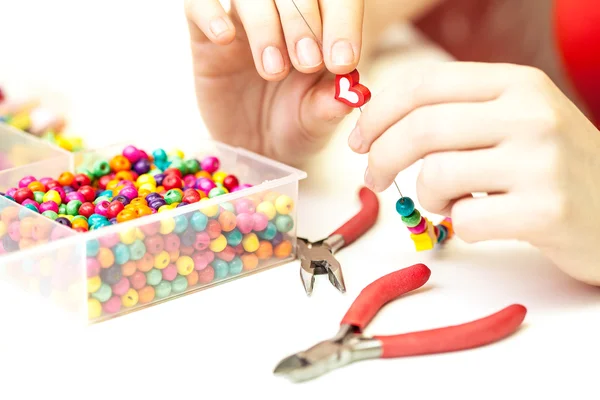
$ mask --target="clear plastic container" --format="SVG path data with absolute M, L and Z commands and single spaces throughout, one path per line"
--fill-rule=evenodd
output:
M 247 151 L 208 140 L 188 140 L 182 143 L 152 143 L 151 139 L 73 154 L 65 152 L 58 158 L 0 172 L 0 184 L 4 189 L 17 186 L 18 180 L 27 175 L 56 178 L 63 171 L 75 172 L 80 168 L 89 168 L 96 160 L 108 160 L 129 144 L 150 152 L 157 148 L 184 149 L 186 158 L 218 157 L 221 163 L 220 170 L 235 175 L 241 183 L 249 183 L 252 187 L 145 217 L 84 233 L 79 233 L 0 196 L 0 299 L 4 305 L 16 300 L 31 313 L 47 317 L 50 313 L 73 320 L 93 323 L 115 317 L 282 264 L 294 260 L 296 253 L 296 207 L 299 181 L 307 176 L 304 172 Z M 0 128 L 0 141 L 4 143 L 14 132 Z M 36 146 L 48 146 L 37 141 Z

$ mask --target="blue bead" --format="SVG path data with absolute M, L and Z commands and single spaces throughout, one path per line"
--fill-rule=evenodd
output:
M 174 233 L 179 234 L 183 233 L 188 227 L 188 221 L 185 215 L 180 215 L 175 217 L 174 216 L 175 224 Z
M 224 233 L 224 237 L 225 236 L 227 240 L 227 244 L 233 247 L 235 247 L 239 245 L 242 241 L 243 240 L 243 236 L 241 232 L 236 228 L 235 229 L 229 232 Z
M 164 149 L 157 149 L 152 152 L 152 155 L 155 161 L 166 161 L 167 159 L 167 155 Z
M 190 223 L 193 229 L 198 232 L 205 230 L 206 227 L 208 222 L 208 217 L 202 213 L 198 212 L 195 212 L 192 216 L 190 220 Z
M 241 273 L 243 269 L 243 264 L 242 260 L 238 257 L 235 257 L 229 264 L 229 274 L 232 275 L 236 275 Z
M 228 263 L 220 259 L 215 259 L 211 264 L 214 270 L 214 278 L 217 279 L 221 279 L 225 278 L 228 274 L 229 270 L 229 266 Z
M 87 257 L 95 257 L 98 253 L 100 248 L 100 244 L 98 240 L 96 239 L 92 239 L 86 242 L 86 253 Z
M 447 229 L 446 227 L 442 225 L 439 225 L 437 226 L 438 230 L 438 243 L 441 243 L 446 239 L 447 235 Z
M 122 265 L 128 262 L 130 258 L 130 253 L 129 249 L 126 244 L 120 243 L 113 248 L 113 252 L 115 257 L 115 261 L 118 265 Z
M 269 222 L 266 228 L 262 231 L 257 232 L 257 235 L 260 239 L 269 241 L 273 239 L 277 233 L 277 227 L 271 222 Z
M 36 213 L 39 213 L 39 210 L 32 204 L 28 204 L 23 207 L 27 208 Z
M 410 198 L 406 197 L 401 197 L 396 203 L 396 210 L 402 217 L 406 217 L 410 216 L 413 212 L 415 208 L 414 203 Z

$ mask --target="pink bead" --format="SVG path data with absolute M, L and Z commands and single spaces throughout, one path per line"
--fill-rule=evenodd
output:
M 47 201 L 43 203 L 42 203 L 39 208 L 40 213 L 42 213 L 46 211 L 54 211 L 52 212 L 58 213 L 59 209 L 58 205 L 53 201 Z
M 122 155 L 128 159 L 131 163 L 134 163 L 140 160 L 143 156 L 143 155 L 136 147 L 129 145 L 131 146 L 128 146 L 123 150 Z
M 199 178 L 196 182 L 196 188 L 200 190 L 201 190 L 207 194 L 214 188 L 216 187 L 216 184 L 211 180 L 207 178 Z
M 87 277 L 91 277 L 99 275 L 99 274 L 101 270 L 101 266 L 96 258 L 87 258 L 86 264 L 87 268 Z
M 246 213 L 240 213 L 242 214 L 238 214 L 236 219 L 237 225 L 237 229 L 243 234 L 247 234 L 251 232 L 254 226 L 254 220 L 252 214 Z
M 196 181 L 196 177 L 193 175 L 186 175 L 183 179 L 185 187 L 190 188 L 195 188 Z
M 236 213 L 238 214 L 247 213 L 254 213 L 255 211 L 255 207 L 254 203 L 250 200 L 246 198 L 240 198 L 235 204 Z
M 95 213 L 106 217 L 108 212 L 108 208 L 110 205 L 111 204 L 107 201 L 102 201 L 96 205 L 95 208 Z
M 62 187 L 58 186 L 51 189 L 55 191 L 56 191 L 60 196 L 63 203 L 66 203 L 66 193 Z
M 101 246 L 107 248 L 111 248 L 115 246 L 119 243 L 120 243 L 120 239 L 118 234 L 113 234 L 109 235 L 106 235 L 98 239 Z
M 31 183 L 37 180 L 36 179 L 36 178 L 32 176 L 26 176 L 20 180 L 18 184 L 19 188 L 23 188 L 28 186 Z
M 60 227 L 56 227 L 52 230 L 50 238 L 50 241 L 56 241 L 66 237 L 71 236 L 73 231 L 61 225 Z
M 15 192 L 19 189 L 15 188 L 11 188 L 7 190 L 6 195 L 14 198 Z
M 416 235 L 419 234 L 424 233 L 427 228 L 427 224 L 425 218 L 422 217 L 420 223 L 414 227 L 408 227 L 408 229 L 411 233 Z
M 143 150 L 138 150 L 140 154 L 140 158 L 143 159 L 144 159 L 148 160 L 149 158 L 148 154 Z
M 252 185 L 248 184 L 242 184 L 232 189 L 232 192 L 240 191 L 241 190 L 252 187 Z
M 121 308 L 121 301 L 120 297 L 115 295 L 108 300 L 104 303 L 102 305 L 103 311 L 108 314 L 113 314 L 119 312 Z
M 13 221 L 8 227 L 8 233 L 10 237 L 12 240 L 17 242 L 19 241 L 21 237 L 20 232 L 20 222 L 18 221 Z
M 210 243 L 210 237 L 208 233 L 204 231 L 196 233 L 196 239 L 193 246 L 196 250 L 201 251 L 202 251 L 208 248 Z
M 122 296 L 126 294 L 130 287 L 130 283 L 128 279 L 126 277 L 122 277 L 116 284 L 112 285 L 112 290 L 113 294 L 120 296 Z
M 136 188 L 132 186 L 126 186 L 118 193 L 123 196 L 124 196 L 130 200 L 135 199 L 137 196 L 138 198 L 138 192 Z
M 175 264 L 170 264 L 160 272 L 162 272 L 162 278 L 167 281 L 172 281 L 176 278 L 178 271 L 177 273 L 177 268 Z
M 200 271 L 207 267 L 212 261 L 209 256 L 209 254 L 212 255 L 213 260 L 214 258 L 214 253 L 213 253 L 209 251 L 204 251 L 206 252 L 196 252 L 192 255 L 192 259 L 194 263 L 195 270 Z
M 35 201 L 30 199 L 26 199 L 21 203 L 24 207 L 25 206 L 28 204 L 32 204 L 39 212 L 39 204 Z
M 45 178 L 42 178 L 38 181 L 44 185 L 46 185 L 50 182 L 53 181 L 53 178 L 47 177 L 43 177 Z
M 213 156 L 208 156 L 201 161 L 201 169 L 208 172 L 208 173 L 212 174 L 218 170 L 220 166 L 220 162 L 219 162 L 218 158 L 217 158 Z
M 74 200 L 81 201 L 82 203 L 86 202 L 85 198 L 81 193 L 74 191 L 66 194 L 66 197 L 67 203 Z
M 252 216 L 254 223 L 253 230 L 259 232 L 257 231 L 262 231 L 267 228 L 268 224 L 268 220 L 267 216 L 261 213 L 256 213 L 252 215 Z

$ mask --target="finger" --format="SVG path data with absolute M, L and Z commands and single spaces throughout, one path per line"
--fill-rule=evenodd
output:
M 255 64 L 258 72 L 264 79 L 272 81 L 278 81 L 286 77 L 289 71 L 290 65 L 290 61 L 287 53 L 283 34 L 280 23 L 279 15 L 276 6 L 272 0 L 255 0 L 251 1 L 243 0 L 239 0 L 234 2 L 238 14 L 246 32 L 252 51 Z
M 368 151 L 369 145 L 394 124 L 405 117 L 414 110 L 427 105 L 455 102 L 481 102 L 493 100 L 500 96 L 507 87 L 515 84 L 518 80 L 515 76 L 526 76 L 521 67 L 507 64 L 493 64 L 450 62 L 442 62 L 427 66 L 423 66 L 406 74 L 398 74 L 391 89 L 387 90 L 376 96 L 366 105 L 352 134 L 355 143 L 366 143 L 359 147 L 361 152 Z
M 319 71 L 323 66 L 323 59 L 322 50 L 320 46 L 322 35 L 322 24 L 318 2 L 318 0 L 280 0 L 276 0 L 277 5 L 287 45 L 288 53 L 292 63 L 297 70 L 304 73 L 313 73 Z
M 328 70 L 335 74 L 345 74 L 355 70 L 360 59 L 362 44 L 363 18 L 364 10 L 364 0 L 319 0 L 323 21 L 323 43 L 325 62 Z
M 417 181 L 417 190 L 419 201 L 423 208 L 432 213 L 442 215 L 448 215 L 454 202 L 462 198 L 471 196 L 472 193 L 504 193 L 510 190 L 514 184 L 515 170 L 514 164 L 510 162 L 511 158 L 498 148 L 482 150 L 444 152 L 431 154 L 424 159 Z
M 491 102 L 485 103 L 463 103 L 443 104 L 419 108 L 391 127 L 370 146 L 369 157 L 369 169 L 372 180 L 373 190 L 382 190 L 389 186 L 398 173 L 428 155 L 437 152 L 467 150 L 492 147 L 498 144 L 505 137 L 507 126 L 503 124 L 504 114 Z
M 199 42 L 209 40 L 216 44 L 229 44 L 235 37 L 236 32 L 234 25 L 218 0 L 185 0 L 185 7 L 186 16 L 189 22 L 191 37 L 192 41 Z
M 520 240 L 527 241 L 534 235 L 541 222 L 535 213 L 528 211 L 536 209 L 536 202 L 534 198 L 525 198 L 512 194 L 499 194 L 480 197 L 469 197 L 461 199 L 453 205 L 451 215 L 453 227 L 457 235 L 464 241 L 470 243 L 492 240 Z

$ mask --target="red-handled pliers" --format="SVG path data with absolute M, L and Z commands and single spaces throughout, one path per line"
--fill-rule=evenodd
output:
M 390 301 L 425 284 L 429 279 L 431 272 L 424 264 L 417 264 L 410 267 L 394 272 L 376 280 L 364 289 L 354 302 L 342 320 L 339 332 L 333 339 L 322 342 L 307 350 L 288 357 L 281 361 L 274 371 L 275 375 L 283 375 L 296 382 L 312 379 L 355 361 L 377 358 L 392 358 L 458 351 L 483 346 L 500 340 L 515 332 L 522 323 L 527 312 L 524 306 L 516 304 L 511 305 L 500 311 L 487 317 L 460 325 L 398 335 L 366 337 L 362 333 L 364 329 L 383 306 Z
M 379 211 L 379 203 L 376 193 L 363 186 L 359 191 L 359 197 L 362 204 L 361 210 L 352 218 L 325 239 L 315 242 L 311 242 L 303 238 L 298 238 L 298 257 L 301 262 L 300 275 L 307 295 L 311 295 L 314 287 L 314 275 L 328 274 L 330 282 L 340 291 L 344 293 L 346 289 L 340 265 L 333 254 L 352 243 L 370 229 L 376 222 Z

